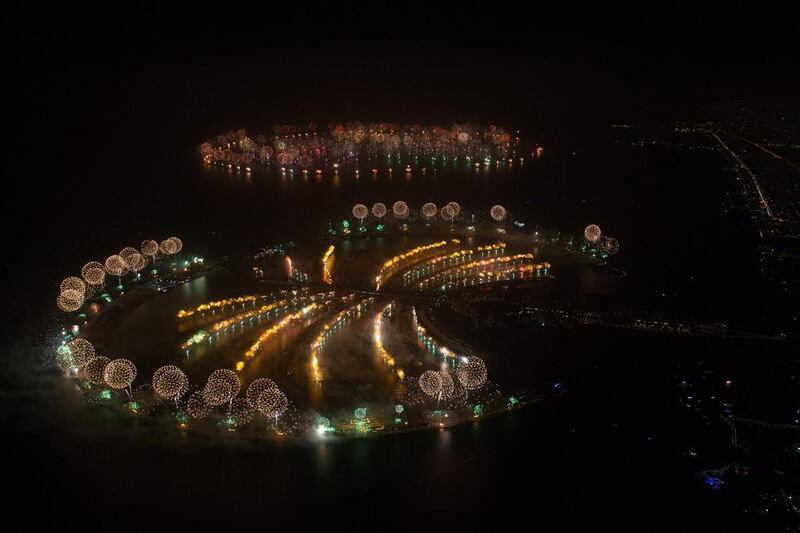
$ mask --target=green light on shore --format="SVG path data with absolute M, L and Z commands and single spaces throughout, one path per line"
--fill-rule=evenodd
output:
M 519 399 L 514 396 L 510 396 L 508 402 L 509 400 L 509 404 L 512 406 L 516 405 L 519 401 Z
M 384 230 L 384 226 L 383 224 L 379 224 L 376 226 L 376 230 L 380 232 Z

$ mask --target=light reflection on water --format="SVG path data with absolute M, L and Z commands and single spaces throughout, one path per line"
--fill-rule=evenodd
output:
M 203 276 L 194 280 L 190 283 L 183 284 L 180 289 L 182 296 L 182 300 L 186 303 L 187 307 L 199 305 L 200 304 L 195 302 L 206 302 L 210 300 L 207 288 L 207 276 Z

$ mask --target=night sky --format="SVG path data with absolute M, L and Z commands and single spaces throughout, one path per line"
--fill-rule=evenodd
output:
M 152 120 L 151 115 L 196 120 L 195 129 L 212 117 L 237 123 L 389 114 L 404 117 L 513 117 L 582 120 L 586 113 L 618 117 L 698 106 L 727 97 L 790 97 L 795 79 L 796 23 L 790 14 L 732 2 L 723 9 L 678 2 L 652 9 L 634 5 L 563 8 L 536 6 L 530 10 L 466 3 L 448 7 L 395 3 L 353 10 L 334 3 L 321 8 L 306 3 L 272 10 L 140 7 L 122 12 L 68 9 L 8 17 L 4 38 L 9 40 L 12 72 L 19 72 L 17 88 L 38 104 L 25 109 L 29 125 L 44 117 L 71 125 L 84 116 L 101 128 L 118 119 Z

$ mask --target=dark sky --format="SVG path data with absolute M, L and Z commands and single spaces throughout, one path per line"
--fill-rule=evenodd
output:
M 10 44 L 12 64 L 20 69 L 23 91 L 51 111 L 70 113 L 75 104 L 104 97 L 124 96 L 156 106 L 173 98 L 201 113 L 229 113 L 235 118 L 302 120 L 323 115 L 385 114 L 429 116 L 438 110 L 448 117 L 484 112 L 503 115 L 546 108 L 560 111 L 595 106 L 614 114 L 732 96 L 790 100 L 796 87 L 797 17 L 783 9 L 733 2 L 721 6 L 697 7 L 698 2 L 631 3 L 627 5 L 600 3 L 555 7 L 548 3 L 529 3 L 525 10 L 514 3 L 465 2 L 435 7 L 429 3 L 391 2 L 348 9 L 344 3 L 326 3 L 323 8 L 307 2 L 295 2 L 276 8 L 271 3 L 252 8 L 240 3 L 167 8 L 152 5 L 123 9 L 118 6 L 81 11 L 73 6 L 11 12 L 4 33 Z

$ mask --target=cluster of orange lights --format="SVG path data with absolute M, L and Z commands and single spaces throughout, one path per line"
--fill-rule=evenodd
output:
M 335 256 L 334 252 L 336 248 L 331 244 L 323 255 L 321 259 L 322 269 L 322 277 L 324 282 L 328 284 L 332 284 L 332 273 Z
M 244 354 L 244 360 L 237 361 L 235 365 L 235 370 L 240 371 L 245 367 L 246 361 L 252 360 L 265 343 L 289 326 L 293 321 L 301 319 L 319 307 L 316 303 L 312 303 L 299 311 L 286 316 L 262 333 L 259 337 Z
M 244 312 L 227 319 L 217 322 L 210 328 L 212 332 L 217 332 L 225 329 L 230 326 L 242 321 L 271 311 L 276 308 L 281 307 L 290 303 L 290 300 L 280 300 L 280 301 L 265 305 L 259 308 Z
M 463 287 L 469 285 L 478 285 L 495 282 L 516 279 L 518 273 L 521 279 L 536 272 L 537 276 L 541 275 L 541 271 L 548 268 L 545 264 L 539 263 L 518 266 L 512 265 L 505 265 L 489 271 L 473 273 L 470 277 L 467 277 L 449 281 L 440 288 L 443 290 L 448 290 L 459 286 Z
M 478 247 L 474 249 L 460 250 L 444 256 L 439 256 L 425 263 L 428 264 L 435 265 L 443 261 L 458 259 L 465 256 L 490 252 L 493 252 L 505 250 L 506 244 L 501 242 L 500 243 Z
M 401 254 L 393 257 L 385 262 L 375 279 L 376 285 L 376 289 L 380 289 L 381 284 L 398 270 L 407 264 L 411 260 L 417 256 L 427 251 L 447 245 L 448 241 L 444 240 L 438 242 L 416 247 Z M 455 244 L 461 243 L 457 238 L 451 241 Z
M 495 244 L 476 247 L 478 248 L 461 250 L 448 254 L 435 257 L 422 263 L 409 272 L 404 273 L 403 277 L 406 284 L 411 283 L 413 277 L 418 277 L 421 272 L 423 274 L 443 266 L 450 266 L 450 264 L 469 259 L 473 255 L 477 254 L 482 256 L 487 254 L 496 253 L 500 253 L 505 250 L 507 244 L 500 242 Z
M 382 322 L 384 316 L 391 316 L 394 304 L 390 303 L 379 313 L 376 316 L 373 323 L 373 336 L 377 352 L 388 367 L 395 367 L 395 361 L 392 355 L 387 351 L 382 342 Z M 402 381 L 406 375 L 402 369 L 398 368 L 396 372 L 397 377 Z
M 291 259 L 289 255 L 285 256 L 285 262 L 287 273 L 287 278 L 292 279 L 294 271 L 293 270 L 293 265 Z
M 183 310 L 179 310 L 177 317 L 180 318 L 186 318 L 195 314 L 228 306 L 242 303 L 253 302 L 258 298 L 262 298 L 265 296 L 251 295 L 247 295 L 239 297 L 215 301 L 202 304 L 193 309 Z
M 534 258 L 533 254 L 529 253 L 507 256 L 503 256 L 474 261 L 457 268 L 444 271 L 436 275 L 421 281 L 417 284 L 417 288 L 424 289 L 437 285 L 445 278 L 448 282 L 452 277 L 459 278 L 469 275 L 476 275 L 480 277 L 485 277 L 489 275 L 486 271 L 491 269 L 495 269 L 499 272 L 508 271 L 515 269 L 517 264 L 529 261 Z M 530 271 L 550 268 L 550 264 L 546 262 L 530 265 L 520 268 L 520 271 L 526 272 Z

